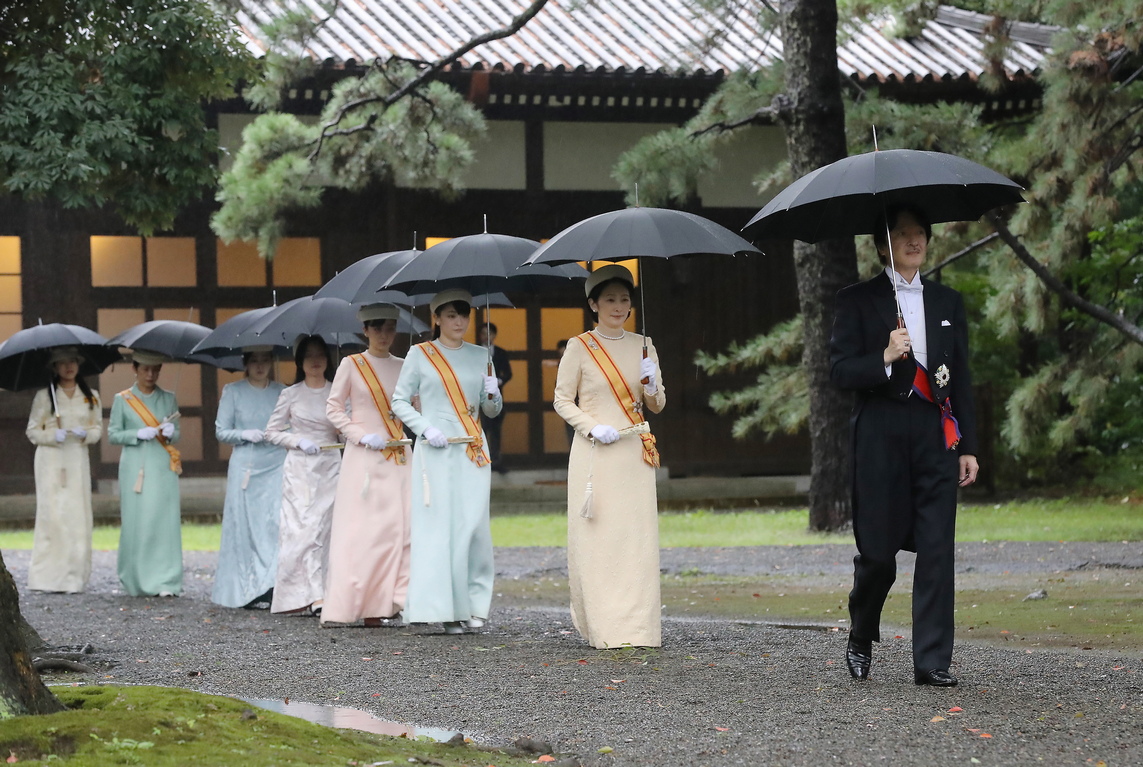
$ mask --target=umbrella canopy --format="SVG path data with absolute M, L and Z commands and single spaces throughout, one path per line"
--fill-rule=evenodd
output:
M 180 361 L 184 360 L 200 342 L 210 334 L 210 329 L 196 323 L 174 320 L 158 320 L 141 323 L 120 333 L 109 341 L 108 345 L 145 350 L 161 354 Z
M 381 302 L 410 305 L 416 305 L 405 292 L 394 290 L 381 290 L 382 286 L 398 271 L 422 251 L 416 250 L 404 250 L 375 254 L 359 260 L 340 272 L 314 294 L 314 299 L 327 298 L 338 298 L 354 304 Z
M 253 332 L 260 340 L 255 343 L 291 346 L 298 335 L 323 335 L 328 342 L 332 334 L 334 345 L 361 344 L 358 335 L 362 329 L 362 322 L 357 316 L 357 308 L 352 304 L 339 298 L 319 298 L 307 296 L 287 302 L 269 311 L 250 326 L 246 332 Z M 398 332 L 421 334 L 429 331 L 428 325 L 413 316 L 409 311 L 398 307 L 399 317 L 397 324 Z
M 209 328 L 195 323 L 175 320 L 156 320 L 140 324 L 126 330 L 111 339 L 108 345 L 149 351 L 161 354 L 181 362 L 203 363 L 230 370 L 237 370 L 243 368 L 241 357 L 233 354 L 226 356 L 215 356 L 207 354 L 192 354 L 193 350 L 213 332 Z
M 398 289 L 410 294 L 433 294 L 447 288 L 463 288 L 474 294 L 513 290 L 530 291 L 565 285 L 572 279 L 586 279 L 589 272 L 575 264 L 557 267 L 523 265 L 541 244 L 533 240 L 501 234 L 482 233 L 449 239 L 424 251 L 410 261 L 385 283 L 385 289 Z
M 17 332 L 0 345 L 0 388 L 16 391 L 49 386 L 52 378 L 52 372 L 48 365 L 52 349 L 61 346 L 75 346 L 83 358 L 79 372 L 80 376 L 98 375 L 107 367 L 122 358 L 116 348 L 107 346 L 107 339 L 95 332 L 81 326 L 57 323 L 38 325 Z
M 813 171 L 784 188 L 743 227 L 755 238 L 791 238 L 813 243 L 824 240 L 872 233 L 880 216 L 894 204 L 907 203 L 921 209 L 932 224 L 953 221 L 973 221 L 995 207 L 1022 202 L 1021 186 L 993 170 L 958 156 L 937 152 L 900 149 L 872 152 L 848 157 Z
M 671 209 L 634 207 L 602 214 L 581 221 L 563 230 L 541 246 L 528 260 L 528 264 L 561 264 L 583 261 L 615 261 L 641 257 L 664 258 L 692 255 L 717 255 L 762 254 L 751 243 L 732 231 L 698 215 Z
M 191 350 L 196 355 L 208 355 L 219 357 L 233 354 L 244 347 L 269 343 L 260 339 L 252 332 L 248 332 L 249 327 L 277 307 L 270 306 L 243 312 L 222 323 Z

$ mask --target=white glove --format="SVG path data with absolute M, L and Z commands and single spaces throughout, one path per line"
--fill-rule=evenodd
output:
M 590 430 L 590 435 L 602 444 L 611 444 L 619 439 L 619 432 L 612 426 L 600 424 Z
M 435 427 L 430 426 L 424 431 L 423 436 L 430 446 L 437 448 L 443 448 L 448 446 L 447 438 L 441 430 Z
M 306 438 L 301 438 L 298 444 L 298 448 L 306 454 L 311 456 L 319 453 L 320 449 L 318 445 L 312 441 Z
M 484 389 L 485 393 L 491 395 L 494 399 L 500 397 L 500 391 L 498 383 L 498 379 L 494 376 L 484 376 Z
M 264 435 L 263 431 L 256 429 L 246 429 L 241 431 L 241 439 L 245 442 L 253 444 L 261 443 L 264 439 Z
M 141 441 L 147 441 L 155 439 L 160 431 L 156 427 L 146 426 L 141 428 L 137 432 L 137 439 Z
M 641 379 L 647 379 L 648 383 L 644 384 L 644 391 L 648 394 L 654 394 L 657 390 L 656 366 L 654 361 L 650 358 L 646 358 L 641 360 Z
M 163 437 L 169 439 L 174 435 L 175 429 L 175 424 L 168 422 L 163 423 L 159 430 Z
M 80 427 L 75 428 L 71 429 L 71 433 L 81 440 L 85 439 L 87 435 L 87 430 Z M 60 441 L 57 436 L 57 441 Z
M 375 433 L 369 433 L 360 438 L 359 444 L 373 450 L 379 450 L 383 449 L 385 443 L 381 436 Z
M 58 443 L 63 443 L 66 439 L 68 434 L 67 430 L 58 427 L 55 431 L 55 441 Z

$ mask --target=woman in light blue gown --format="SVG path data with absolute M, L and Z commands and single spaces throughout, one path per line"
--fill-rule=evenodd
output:
M 404 362 L 392 400 L 393 413 L 418 436 L 412 462 L 411 549 L 409 591 L 403 616 L 408 623 L 443 623 L 446 633 L 455 634 L 484 625 L 489 616 L 494 572 L 489 517 L 491 469 L 480 423 L 480 412 L 494 418 L 502 410 L 502 399 L 495 376 L 487 376 L 488 350 L 463 341 L 470 319 L 472 297 L 464 290 L 449 290 L 437 294 L 430 303 L 436 327 L 432 341 L 413 346 Z M 413 399 L 419 396 L 420 409 L 414 408 Z
M 222 524 L 221 543 L 212 596 L 213 602 L 228 607 L 269 607 L 277 568 L 280 506 L 282 498 L 282 473 L 286 450 L 265 441 L 264 431 L 284 386 L 269 379 L 274 362 L 270 347 L 244 350 L 245 378 L 224 387 L 216 419 L 216 438 L 234 446 L 229 461 L 226 496 Z

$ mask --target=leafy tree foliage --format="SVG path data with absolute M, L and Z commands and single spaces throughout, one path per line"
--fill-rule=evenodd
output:
M 214 156 L 218 145 L 216 132 L 207 128 L 204 103 L 233 95 L 236 81 L 248 72 L 249 58 L 229 19 L 207 0 L 137 0 L 131 3 L 94 0 L 19 0 L 0 5 L 0 181 L 7 192 L 31 198 L 53 198 L 67 207 L 111 206 L 126 222 L 146 234 L 171 227 L 179 208 L 199 199 L 215 184 Z
M 360 190 L 372 182 L 392 180 L 402 184 L 424 186 L 451 196 L 463 188 L 463 177 L 475 158 L 471 143 L 485 133 L 485 122 L 479 110 L 438 78 L 445 67 L 479 44 L 514 34 L 546 4 L 547 0 L 535 0 L 505 27 L 475 37 L 438 61 L 428 62 L 392 58 L 373 62 L 361 77 L 339 80 L 315 124 L 279 111 L 282 93 L 314 72 L 313 63 L 304 52 L 308 41 L 339 8 L 339 0 L 315 4 L 316 13 L 306 9 L 286 13 L 261 30 L 270 45 L 261 77 L 245 94 L 250 103 L 266 111 L 244 130 L 243 143 L 230 170 L 223 175 L 217 198 L 223 205 L 212 221 L 213 230 L 225 240 L 255 240 L 262 255 L 271 258 L 291 210 L 319 206 L 324 188 Z
M 963 104 L 910 105 L 879 98 L 875 91 L 847 94 L 847 134 L 851 153 L 871 150 L 870 125 L 877 125 L 881 149 L 902 147 L 952 152 L 997 168 L 1026 184 L 1028 205 L 1018 206 L 1010 221 L 944 225 L 931 246 L 932 265 L 966 248 L 975 253 L 940 272 L 943 279 L 964 292 L 974 328 L 974 366 L 977 381 L 991 389 L 1003 406 L 1001 434 L 1008 449 L 997 454 L 1011 478 L 1039 481 L 1082 456 L 1141 445 L 1143 418 L 1132 415 L 1143 370 L 1140 317 L 1143 312 L 1143 226 L 1140 215 L 1139 151 L 1143 146 L 1143 78 L 1137 8 L 1125 0 L 1089 5 L 1056 0 L 1004 0 L 985 9 L 958 2 L 969 10 L 994 13 L 985 51 L 997 63 L 1010 43 L 1010 19 L 1058 25 L 1053 54 L 1039 77 L 1044 93 L 1042 109 L 1033 116 L 985 124 L 979 108 Z M 694 190 L 711 146 L 727 132 L 774 118 L 771 99 L 779 77 L 775 70 L 731 78 L 695 119 L 678 130 L 648 138 L 624 157 L 615 174 L 626 182 L 642 173 L 674 175 L 644 187 L 657 200 L 683 197 L 679 190 Z M 739 369 L 759 369 L 758 383 L 740 391 L 715 393 L 711 404 L 722 412 L 738 412 L 734 435 L 789 432 L 804 428 L 808 414 L 807 386 L 798 362 L 801 339 L 795 319 L 720 354 L 700 354 L 697 361 L 710 374 Z M 841 19 L 862 19 L 873 13 L 896 13 L 898 34 L 909 34 L 936 10 L 936 3 L 880 3 L 842 2 Z M 781 166 L 755 180 L 762 195 L 769 196 L 792 180 L 788 168 Z M 868 242 L 858 244 L 863 277 L 879 269 Z M 688 160 L 669 170 L 657 166 L 654 158 L 672 153 L 667 141 Z M 995 225 L 1012 234 L 1012 242 L 995 239 L 976 245 Z M 1002 91 L 1005 83 L 994 74 L 981 84 Z M 1019 243 L 1039 269 L 1013 256 Z

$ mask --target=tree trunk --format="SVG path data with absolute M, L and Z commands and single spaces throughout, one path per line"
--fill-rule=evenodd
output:
M 804 321 L 803 365 L 807 373 L 809 390 L 809 424 L 812 460 L 809 499 L 809 526 L 816 530 L 837 530 L 851 521 L 851 487 L 849 467 L 849 415 L 853 398 L 832 385 L 829 379 L 829 347 L 836 291 L 857 281 L 856 252 L 852 239 L 828 241 L 814 245 L 795 241 L 794 254 L 800 306 Z M 835 0 L 784 0 L 781 4 L 786 103 L 781 111 L 792 172 L 795 178 L 846 156 L 844 112 L 837 58 L 837 10 Z
M 0 555 L 0 720 L 21 715 L 54 713 L 63 710 L 63 706 L 47 688 L 34 668 L 25 641 L 23 629 L 26 625 L 21 616 L 16 585 Z

